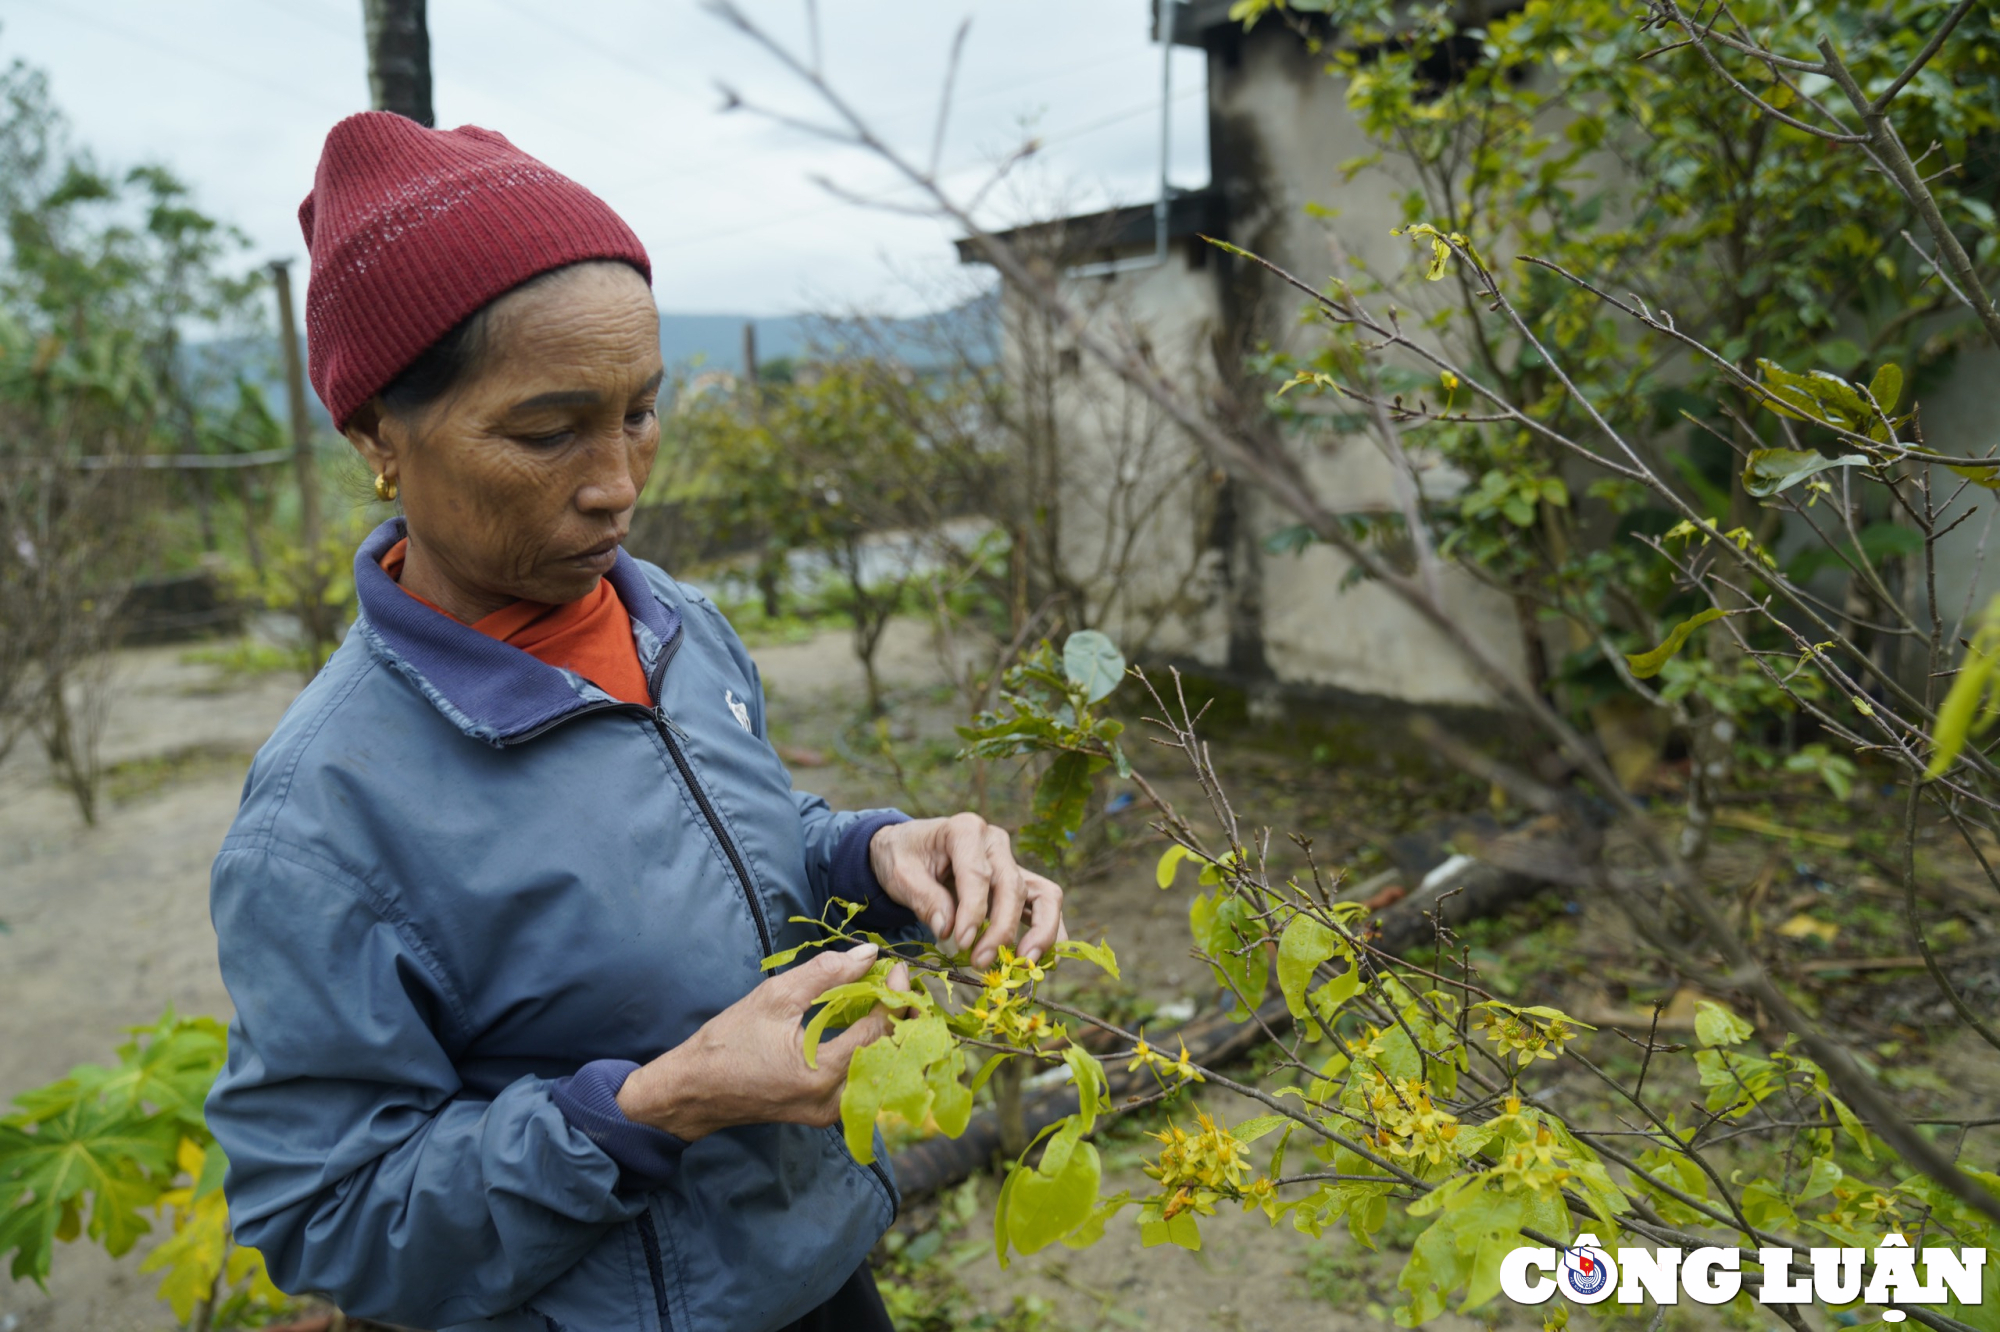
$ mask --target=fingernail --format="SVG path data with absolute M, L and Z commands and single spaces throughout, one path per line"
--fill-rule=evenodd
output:
M 850 950 L 849 955 L 856 958 L 865 959 L 873 959 L 879 952 L 879 946 L 869 941 Z
M 1027 949 L 1024 955 L 1027 961 L 1032 963 L 1039 962 L 1043 951 L 1038 947 Z
M 948 918 L 942 910 L 932 916 L 930 923 L 935 935 L 942 937 L 945 933 L 948 922 Z

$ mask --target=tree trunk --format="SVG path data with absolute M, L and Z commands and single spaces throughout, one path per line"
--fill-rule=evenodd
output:
M 294 589 L 298 599 L 298 616 L 308 647 L 308 682 L 336 645 L 334 629 L 325 594 L 332 570 L 327 568 L 320 527 L 317 468 L 313 445 L 313 428 L 308 412 L 304 384 L 304 355 L 294 311 L 288 261 L 278 260 L 269 265 L 276 301 L 284 357 L 295 470 L 301 509 L 301 543 L 305 557 L 300 567 L 300 585 Z
M 426 0 L 362 0 L 372 108 L 397 113 L 428 127 L 434 125 L 430 52 L 426 19 Z

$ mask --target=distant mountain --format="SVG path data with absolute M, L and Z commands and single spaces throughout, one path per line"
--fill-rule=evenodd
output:
M 662 357 L 669 367 L 687 367 L 699 364 L 704 368 L 741 372 L 743 360 L 743 331 L 746 323 L 755 325 L 758 361 L 799 358 L 808 348 L 808 320 L 801 316 L 753 317 L 722 314 L 681 314 L 662 310 L 660 336 Z
M 739 374 L 742 368 L 744 323 L 754 323 L 759 364 L 839 353 L 848 342 L 872 346 L 885 341 L 893 354 L 922 370 L 940 362 L 940 333 L 961 347 L 976 349 L 982 361 L 994 354 L 997 295 L 986 294 L 946 311 L 903 319 L 882 320 L 867 338 L 859 335 L 859 322 L 800 315 L 759 317 L 661 312 L 661 352 L 670 369 L 697 366 Z M 203 358 L 215 380 L 225 385 L 238 373 L 260 387 L 272 412 L 283 419 L 286 392 L 276 340 L 214 339 L 188 346 L 187 355 Z M 308 389 L 309 411 L 323 429 L 332 425 L 318 398 Z
M 743 332 L 746 322 L 755 326 L 757 360 L 761 363 L 838 353 L 850 339 L 849 329 L 860 332 L 860 322 L 814 316 L 753 317 L 721 314 L 686 314 L 661 311 L 661 350 L 668 367 L 687 367 L 698 363 L 704 368 L 741 372 L 744 354 Z M 893 354 L 922 369 L 940 360 L 939 333 L 945 334 L 961 346 L 982 348 L 989 357 L 998 296 L 983 295 L 949 310 L 903 319 L 885 319 L 876 324 L 873 337 L 852 337 L 863 345 L 885 340 Z

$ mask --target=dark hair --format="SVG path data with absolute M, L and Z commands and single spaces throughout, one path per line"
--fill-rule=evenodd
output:
M 487 333 L 492 302 L 463 319 L 417 357 L 379 392 L 385 413 L 408 419 L 433 405 L 476 370 L 487 350 Z
M 619 260 L 584 260 L 542 272 L 501 293 L 458 323 L 412 361 L 378 393 L 386 413 L 407 419 L 431 407 L 479 369 L 487 354 L 491 311 L 498 300 L 575 268 L 594 263 L 624 263 Z

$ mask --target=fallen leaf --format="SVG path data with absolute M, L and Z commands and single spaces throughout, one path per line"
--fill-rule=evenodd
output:
M 1795 939 L 1815 938 L 1825 943 L 1830 943 L 1840 934 L 1840 925 L 1822 920 L 1800 912 L 1777 927 L 1776 933 L 1784 937 Z
M 1836 850 L 1846 850 L 1852 846 L 1852 838 L 1846 835 L 1784 826 L 1746 811 L 1723 809 L 1715 812 L 1714 821 L 1716 825 L 1786 840 L 1795 839 L 1804 843 Z
M 1379 911 L 1407 896 L 1407 889 L 1400 883 L 1391 883 L 1381 889 L 1362 903 L 1371 911 Z

